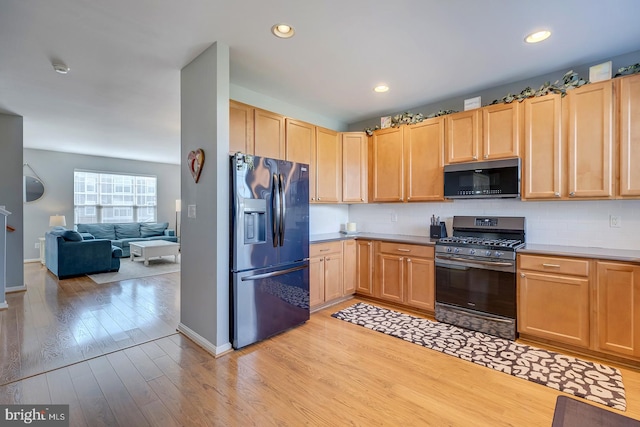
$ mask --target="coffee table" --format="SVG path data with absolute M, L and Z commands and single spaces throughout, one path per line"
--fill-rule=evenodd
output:
M 177 262 L 180 244 L 163 240 L 153 240 L 149 241 L 130 242 L 130 257 L 131 261 L 135 261 L 137 256 L 144 260 L 144 265 L 149 266 L 149 259 L 153 257 L 160 257 L 174 255 L 174 262 Z

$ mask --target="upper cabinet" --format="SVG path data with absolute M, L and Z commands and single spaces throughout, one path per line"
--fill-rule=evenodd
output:
M 315 149 L 316 171 L 316 183 L 315 202 L 324 203 L 337 203 L 341 201 L 342 179 L 342 146 L 340 136 L 337 132 L 316 126 L 316 145 Z M 310 188 L 310 193 L 313 201 L 313 192 Z
M 634 75 L 618 79 L 619 99 L 619 113 L 620 162 L 619 164 L 620 172 L 619 195 L 623 197 L 640 197 L 640 84 L 640 75 Z
M 367 203 L 367 155 L 368 136 L 363 132 L 346 132 L 341 134 L 342 142 L 342 201 L 345 203 Z
M 262 109 L 254 108 L 254 143 L 255 145 L 254 152 L 256 156 L 267 157 L 281 159 L 285 159 L 285 117 Z
M 316 170 L 317 172 L 315 151 L 316 145 L 316 126 L 297 120 L 287 118 L 285 121 L 286 135 L 286 160 L 299 163 L 304 163 L 309 165 L 309 195 L 310 201 L 315 201 L 316 195 Z
M 528 199 L 546 199 L 561 198 L 562 187 L 563 158 L 562 117 L 561 94 L 554 94 L 545 96 L 526 99 L 523 103 L 524 110 L 523 124 L 524 154 L 522 164 L 522 197 Z
M 446 117 L 446 139 L 447 145 L 446 160 L 447 164 L 485 160 L 490 160 L 514 157 L 519 156 L 520 136 L 520 105 L 517 101 L 509 104 L 500 104 L 492 105 L 478 109 L 451 114 Z
M 254 107 L 245 104 L 230 100 L 229 104 L 230 108 L 229 114 L 230 118 L 229 153 L 241 152 L 248 154 L 254 154 Z
M 443 171 L 444 119 L 438 117 L 416 124 L 384 129 L 375 132 L 371 140 L 369 175 L 369 186 L 370 202 L 413 202 L 443 200 Z
M 602 82 L 590 84 L 568 91 L 566 97 L 568 105 L 568 194 L 570 198 L 613 198 L 613 172 L 612 167 L 614 142 L 613 137 L 613 80 L 607 80 Z

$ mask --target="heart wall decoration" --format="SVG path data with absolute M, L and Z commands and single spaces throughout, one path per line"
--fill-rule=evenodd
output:
M 202 170 L 205 158 L 203 149 L 196 149 L 198 150 L 193 150 L 189 152 L 188 157 L 188 166 L 195 183 L 198 183 Z

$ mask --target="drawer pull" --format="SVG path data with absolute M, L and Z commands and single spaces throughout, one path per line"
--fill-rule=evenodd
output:
M 408 249 L 398 248 L 397 250 L 401 252 L 409 252 L 412 250 Z
M 326 249 L 320 249 L 320 252 L 323 252 L 331 250 L 328 248 L 324 248 Z
M 542 265 L 543 267 L 554 268 L 560 268 L 561 266 L 557 264 L 555 264 L 543 263 Z

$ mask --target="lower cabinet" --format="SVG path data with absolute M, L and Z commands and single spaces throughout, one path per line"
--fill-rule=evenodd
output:
M 597 266 L 596 295 L 596 335 L 595 350 L 634 357 L 640 357 L 640 266 L 632 264 L 598 261 Z
M 374 264 L 373 249 L 373 242 L 369 240 L 363 240 L 357 239 L 356 244 L 356 293 L 362 295 L 369 296 L 373 295 L 373 269 Z
M 521 255 L 518 260 L 518 329 L 520 333 L 586 348 L 590 346 L 589 260 Z
M 343 259 L 343 295 L 352 295 L 356 292 L 357 274 L 357 241 L 352 239 L 342 241 Z
M 310 306 L 312 309 L 324 303 L 343 296 L 343 249 L 341 241 L 332 241 L 334 242 L 320 243 L 310 245 L 310 256 L 309 260 L 310 278 Z
M 434 311 L 434 247 L 375 241 L 375 257 L 376 261 L 374 279 L 373 296 L 383 300 L 431 311 Z

